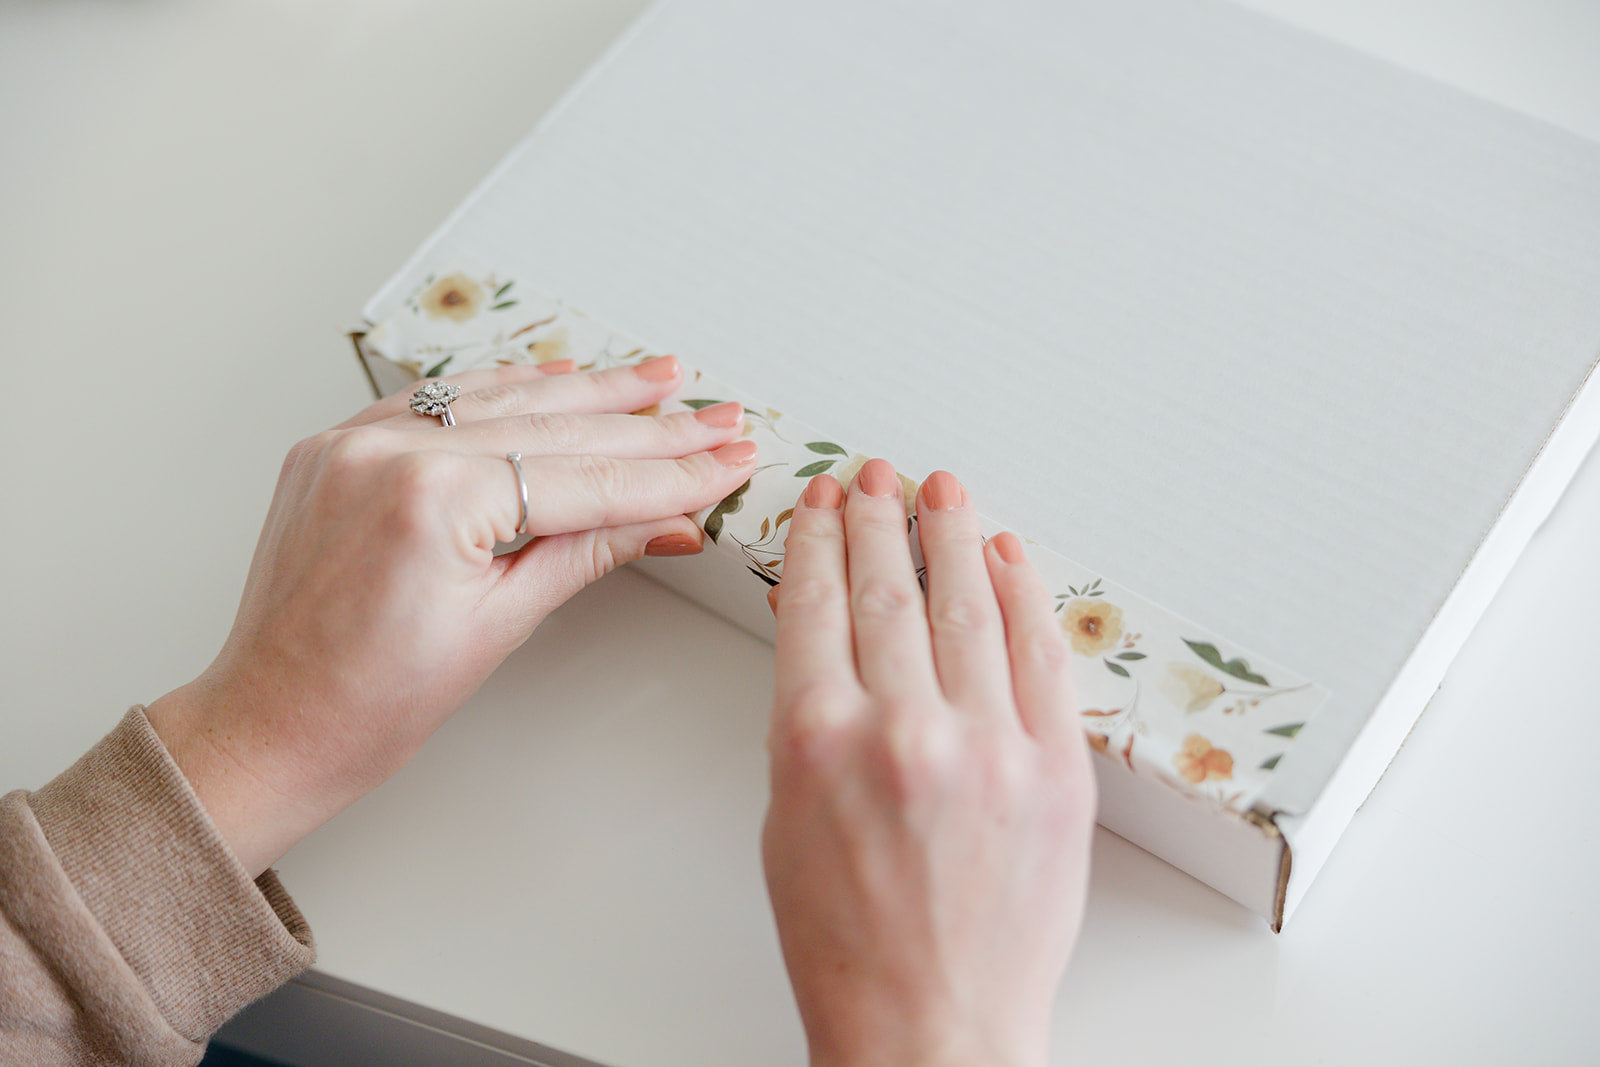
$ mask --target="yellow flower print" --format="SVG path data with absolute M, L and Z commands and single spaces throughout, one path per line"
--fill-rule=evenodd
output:
M 841 465 L 829 472 L 848 490 L 861 468 L 871 457 L 859 453 L 855 453 Z M 916 510 L 915 499 L 921 483 L 897 471 L 897 475 L 900 480 L 906 505 L 907 517 L 914 515 Z
M 1119 608 L 1100 597 L 1079 597 L 1067 602 L 1063 612 L 1062 626 L 1077 654 L 1085 656 L 1097 656 L 1116 647 L 1123 635 L 1122 613 Z
M 1202 710 L 1225 691 L 1224 685 L 1206 672 L 1190 665 L 1177 663 L 1169 663 L 1158 684 L 1158 688 L 1175 705 L 1181 707 L 1189 714 Z
M 1227 780 L 1232 778 L 1233 758 L 1227 751 L 1215 748 L 1208 740 L 1196 733 L 1186 738 L 1180 751 L 1174 758 L 1174 763 L 1181 777 L 1193 784 L 1200 784 L 1209 780 Z
M 543 364 L 568 358 L 570 343 L 567 330 L 563 327 L 558 327 L 527 346 L 531 361 L 536 364 Z
M 856 475 L 869 457 L 857 452 L 841 465 L 830 472 L 846 490 L 850 487 Z
M 432 318 L 446 318 L 456 322 L 463 322 L 473 317 L 482 308 L 486 293 L 478 282 L 465 275 L 458 273 L 437 280 L 421 293 L 418 299 L 419 306 Z

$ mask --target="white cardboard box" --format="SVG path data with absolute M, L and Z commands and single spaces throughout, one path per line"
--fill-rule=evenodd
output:
M 766 420 L 763 454 L 789 464 L 761 494 L 792 488 L 805 460 L 882 453 L 909 470 L 955 469 L 994 520 L 1037 542 L 1064 578 L 1063 620 L 1091 580 L 1140 638 L 1080 656 L 1087 711 L 1121 711 L 1085 722 L 1102 744 L 1102 822 L 1281 925 L 1409 729 L 1482 609 L 1600 431 L 1600 392 L 1591 386 L 1600 340 L 1600 147 L 1233 6 L 1149 0 L 1118 4 L 823 2 L 801 10 L 717 0 L 659 2 L 370 302 L 364 355 L 385 390 L 451 355 L 446 373 L 477 359 L 628 358 L 635 348 L 679 353 L 715 397 L 739 396 Z M 748 628 L 767 624 L 746 548 L 776 525 L 720 539 L 718 551 L 651 572 Z M 472 316 L 429 315 L 424 293 L 450 283 L 481 289 Z M 1277 715 L 1288 695 L 1249 703 L 1268 688 L 1316 695 L 1303 715 Z M 1164 651 L 1146 654 L 1144 614 L 1171 624 Z M 778 517 L 764 500 L 723 516 L 728 525 Z M 1232 758 L 1270 740 L 1276 755 Z

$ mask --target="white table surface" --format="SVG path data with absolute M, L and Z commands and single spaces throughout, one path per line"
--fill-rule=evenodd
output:
M 284 448 L 366 402 L 366 387 L 344 339 L 364 300 L 643 5 L 638 0 L 74 2 L 0 6 L 0 299 L 7 363 L 0 664 L 9 692 L 0 728 L 0 784 L 36 787 L 96 740 L 131 702 L 150 700 L 202 669 L 224 636 Z M 764 800 L 763 732 L 771 650 L 641 578 L 622 573 L 580 596 L 519 651 L 409 769 L 296 849 L 281 869 L 317 932 L 325 972 L 603 1062 L 636 1065 L 802 1063 L 802 1048 L 768 917 L 755 846 Z M 1600 813 L 1594 775 L 1600 749 L 1600 461 L 1592 456 L 1462 652 L 1441 691 L 1283 935 L 1182 874 L 1102 831 L 1084 936 L 1058 1006 L 1060 1063 L 1591 1063 L 1600 1044 Z M 1600 130 L 1600 5 L 1584 0 L 1256 0 L 1253 5 L 1595 138 Z

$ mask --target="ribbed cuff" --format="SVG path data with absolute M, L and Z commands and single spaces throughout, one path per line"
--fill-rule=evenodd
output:
M 28 798 L 37 823 L 73 887 L 172 1029 L 192 1041 L 203 1041 L 234 1013 L 309 967 L 315 955 L 310 927 L 271 870 L 252 881 L 209 819 L 193 791 L 150 726 L 142 707 L 134 707 L 111 733 L 68 770 Z

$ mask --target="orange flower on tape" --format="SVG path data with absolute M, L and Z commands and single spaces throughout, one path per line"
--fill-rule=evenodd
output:
M 527 345 L 533 363 L 542 364 L 568 358 L 570 346 L 569 336 L 565 327 L 559 327 Z
M 449 319 L 456 322 L 463 322 L 473 317 L 483 306 L 486 293 L 478 282 L 463 274 L 457 273 L 437 280 L 423 291 L 418 298 L 418 304 L 430 317 Z
M 1122 613 L 1119 608 L 1099 597 L 1078 597 L 1068 602 L 1064 608 L 1062 626 L 1075 652 L 1084 656 L 1096 656 L 1115 648 L 1123 635 Z
M 1233 757 L 1225 750 L 1215 748 L 1208 740 L 1197 734 L 1191 734 L 1185 740 L 1179 753 L 1174 759 L 1174 763 L 1181 777 L 1193 784 L 1199 784 L 1211 780 L 1227 780 L 1233 777 Z

